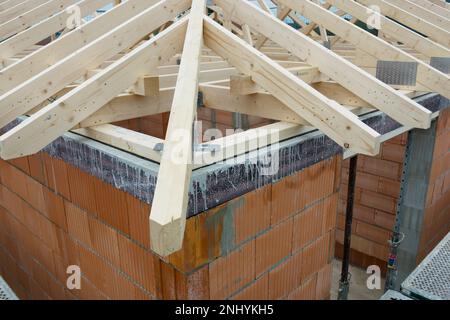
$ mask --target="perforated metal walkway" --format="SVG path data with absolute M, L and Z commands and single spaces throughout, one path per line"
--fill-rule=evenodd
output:
M 18 300 L 17 296 L 14 293 L 1 276 L 0 277 L 0 300 Z
M 412 297 L 423 299 L 438 300 L 450 300 L 450 232 L 402 284 L 402 292 Z
M 412 299 L 401 293 L 397 291 L 392 290 L 388 290 L 380 299 L 381 300 L 389 300 L 393 301 L 406 300 L 412 300 Z

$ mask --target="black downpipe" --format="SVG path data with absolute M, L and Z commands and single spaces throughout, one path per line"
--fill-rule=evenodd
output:
M 347 300 L 348 296 L 350 276 L 349 275 L 349 267 L 351 244 L 352 223 L 353 219 L 353 214 L 354 200 L 356 179 L 357 169 L 357 157 L 355 154 L 350 160 L 349 172 L 348 187 L 347 201 L 345 223 L 342 266 L 341 275 L 339 286 L 338 296 L 338 300 Z

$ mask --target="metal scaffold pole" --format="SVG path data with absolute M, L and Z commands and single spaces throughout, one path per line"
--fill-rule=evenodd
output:
M 347 198 L 347 202 L 345 224 L 345 229 L 344 238 L 342 267 L 338 293 L 338 300 L 347 300 L 348 297 L 350 277 L 349 270 L 350 257 L 353 214 L 354 200 L 356 179 L 357 169 L 357 156 L 353 156 L 350 160 L 349 171 L 348 191 Z
M 411 134 L 408 134 L 402 173 L 400 191 L 399 198 L 397 202 L 396 215 L 395 223 L 391 239 L 389 240 L 390 248 L 389 256 L 387 266 L 387 271 L 385 285 L 385 292 L 391 289 L 394 290 L 396 289 L 398 269 L 398 248 L 406 236 L 400 231 L 401 225 L 403 218 L 403 214 L 402 210 L 401 210 L 407 187 L 408 180 L 407 178 L 409 161 L 410 157 L 411 141 Z

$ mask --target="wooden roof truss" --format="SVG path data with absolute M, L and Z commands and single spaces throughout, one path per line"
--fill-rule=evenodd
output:
M 0 128 L 21 116 L 27 117 L 0 137 L 0 156 L 5 160 L 34 154 L 69 130 L 161 163 L 150 218 L 150 231 L 153 250 L 164 256 L 179 250 L 183 244 L 188 192 L 192 170 L 254 149 L 244 139 L 257 139 L 260 147 L 275 142 L 267 140 L 267 133 L 277 129 L 280 141 L 314 129 L 320 130 L 349 152 L 376 155 L 384 137 L 359 120 L 359 115 L 375 109 L 384 112 L 408 129 L 429 127 L 433 114 L 410 98 L 423 92 L 436 92 L 450 99 L 450 76 L 431 65 L 433 58 L 450 58 L 450 10 L 440 0 L 275 0 L 277 11 L 274 16 L 264 1 L 258 0 L 259 6 L 244 0 L 143 0 L 115 1 L 112 9 L 72 28 L 67 22 L 72 13 L 84 18 L 113 1 L 104 0 L 2 0 L 0 7 Z M 209 152 L 207 141 L 195 149 L 194 124 L 201 91 L 203 107 L 256 116 L 274 120 L 264 131 L 256 128 L 213 141 L 215 145 L 233 152 Z M 389 85 L 375 77 L 378 61 L 414 62 L 417 66 L 416 84 L 407 86 Z M 119 121 L 137 118 L 171 111 L 165 140 L 113 125 Z M 357 20 L 367 22 L 375 19 L 378 36 L 356 25 Z M 296 30 L 283 21 L 288 16 L 301 28 Z M 203 159 L 208 154 L 209 163 Z

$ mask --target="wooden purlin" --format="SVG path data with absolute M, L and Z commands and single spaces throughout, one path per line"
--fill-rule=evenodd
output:
M 200 76 L 200 81 L 202 81 L 201 89 L 205 106 L 209 108 L 252 115 L 282 121 L 286 121 L 296 123 L 301 123 L 305 121 L 298 116 L 291 117 L 280 111 L 289 110 L 285 105 L 271 95 L 265 92 L 259 92 L 255 94 L 243 96 L 239 96 L 233 95 L 229 80 L 222 80 L 220 69 L 218 70 L 210 70 L 218 75 L 216 81 L 208 82 Z M 78 127 L 91 127 L 97 125 L 142 117 L 170 111 L 170 107 L 173 97 L 174 87 L 170 86 L 160 88 L 159 96 L 142 97 L 132 94 L 123 94 L 115 98 L 95 113 L 80 123 Z M 319 82 L 309 81 L 316 90 L 328 96 L 350 110 L 354 111 L 354 108 L 370 108 L 371 106 L 366 102 L 353 95 L 347 90 L 332 82 Z

